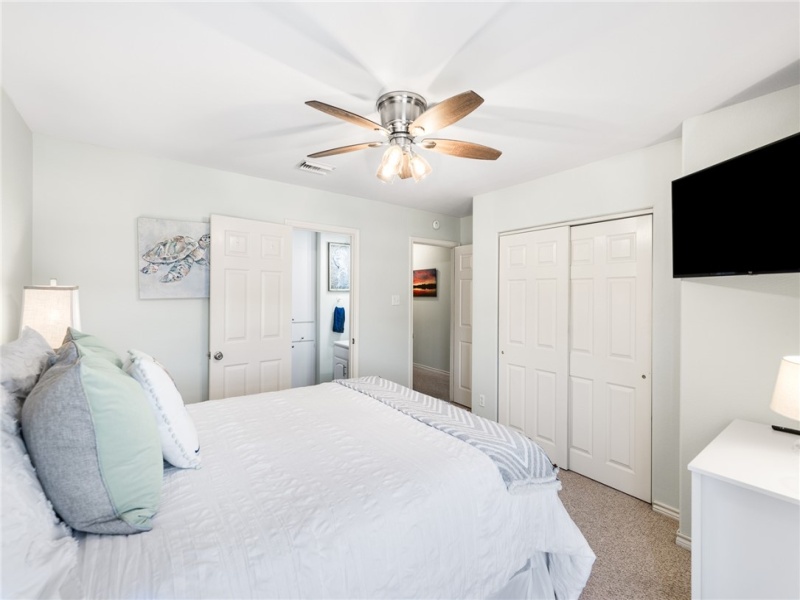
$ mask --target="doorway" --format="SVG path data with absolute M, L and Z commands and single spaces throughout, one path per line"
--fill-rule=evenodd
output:
M 292 387 L 311 385 L 357 376 L 357 359 L 356 336 L 358 317 L 357 312 L 358 234 L 357 230 L 321 224 L 286 220 L 293 229 L 292 328 Z
M 411 294 L 410 307 L 411 343 L 410 380 L 412 389 L 431 396 L 448 401 L 452 401 L 452 375 L 451 371 L 452 335 L 453 249 L 456 243 L 436 240 L 411 239 Z
M 292 257 L 292 387 L 308 386 L 348 377 L 349 370 L 351 298 L 350 291 L 351 254 L 352 238 L 348 234 L 294 228 L 292 235 L 293 252 Z
M 217 259 L 212 263 L 209 309 L 209 395 L 211 399 L 251 394 L 293 387 L 293 341 L 295 337 L 305 342 L 311 336 L 313 344 L 298 348 L 312 355 L 314 382 L 333 373 L 333 342 L 347 342 L 347 377 L 357 377 L 358 369 L 358 305 L 357 301 L 359 236 L 357 230 L 313 223 L 287 221 L 280 224 L 211 214 L 212 250 Z M 317 302 L 318 292 L 308 306 L 320 306 L 296 320 L 301 326 L 293 327 L 293 230 L 311 230 L 317 247 L 312 254 L 324 256 L 313 268 L 314 277 L 325 282 L 328 291 L 330 256 L 328 242 L 336 239 L 349 250 L 349 263 L 338 262 L 338 270 L 345 266 L 348 284 L 334 286 L 332 301 L 342 306 L 348 327 L 339 333 L 333 331 L 333 308 Z M 328 330 L 339 334 L 335 340 L 319 334 Z M 323 346 L 318 342 L 322 337 L 332 342 Z M 305 256 L 307 263 L 313 258 Z

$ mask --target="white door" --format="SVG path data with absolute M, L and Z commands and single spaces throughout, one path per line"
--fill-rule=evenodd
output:
M 472 407 L 472 295 L 473 263 L 472 244 L 454 248 L 454 270 L 453 303 L 452 320 L 453 324 L 452 363 L 451 372 L 452 392 L 451 396 L 454 402 L 467 407 Z
M 573 227 L 571 233 L 571 333 L 569 362 L 571 407 L 569 469 L 648 502 L 651 497 L 651 309 L 652 296 L 651 215 L 635 217 Z
M 568 306 L 569 282 L 569 226 L 554 228 L 500 237 L 499 274 L 499 369 L 498 414 L 500 422 L 520 431 L 538 443 L 555 463 L 566 467 L 568 448 Z
M 211 215 L 211 241 L 209 322 L 209 399 L 245 395 L 291 387 L 291 310 L 292 228 L 288 226 L 216 215 Z

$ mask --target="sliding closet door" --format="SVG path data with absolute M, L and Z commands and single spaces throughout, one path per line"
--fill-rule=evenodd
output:
M 272 223 L 211 215 L 211 248 L 209 322 L 209 398 L 215 399 L 291 388 L 291 311 L 292 227 Z
M 499 375 L 498 414 L 500 422 L 520 431 L 540 444 L 554 463 L 566 466 L 568 445 L 568 326 L 569 260 L 569 226 L 500 237 L 499 294 Z
M 651 498 L 651 304 L 652 300 L 651 215 L 647 215 L 573 227 L 571 233 L 571 306 L 569 372 L 571 407 L 569 465 L 570 469 L 648 502 Z

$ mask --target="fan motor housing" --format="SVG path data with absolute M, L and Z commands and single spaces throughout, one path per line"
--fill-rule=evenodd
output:
M 404 91 L 395 91 L 384 94 L 378 99 L 376 106 L 381 118 L 381 124 L 393 134 L 398 133 L 408 134 L 408 126 L 427 109 L 427 102 L 421 95 L 410 92 Z

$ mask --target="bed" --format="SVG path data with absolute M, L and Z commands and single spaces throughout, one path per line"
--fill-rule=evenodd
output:
M 487 449 L 487 436 L 501 439 L 510 431 L 459 408 L 373 377 L 181 406 L 201 447 L 195 468 L 177 468 L 164 461 L 159 501 L 146 530 L 126 535 L 88 533 L 67 528 L 58 518 L 50 526 L 48 551 L 37 550 L 49 565 L 60 565 L 48 584 L 33 590 L 39 597 L 132 598 L 578 598 L 588 578 L 595 556 L 558 498 L 559 482 L 543 473 L 516 483 L 502 457 Z M 463 434 L 466 421 L 470 428 L 489 426 L 480 439 Z M 6 581 L 6 522 L 4 509 L 4 590 Z M 4 421 L 4 462 L 7 433 L 13 429 Z

